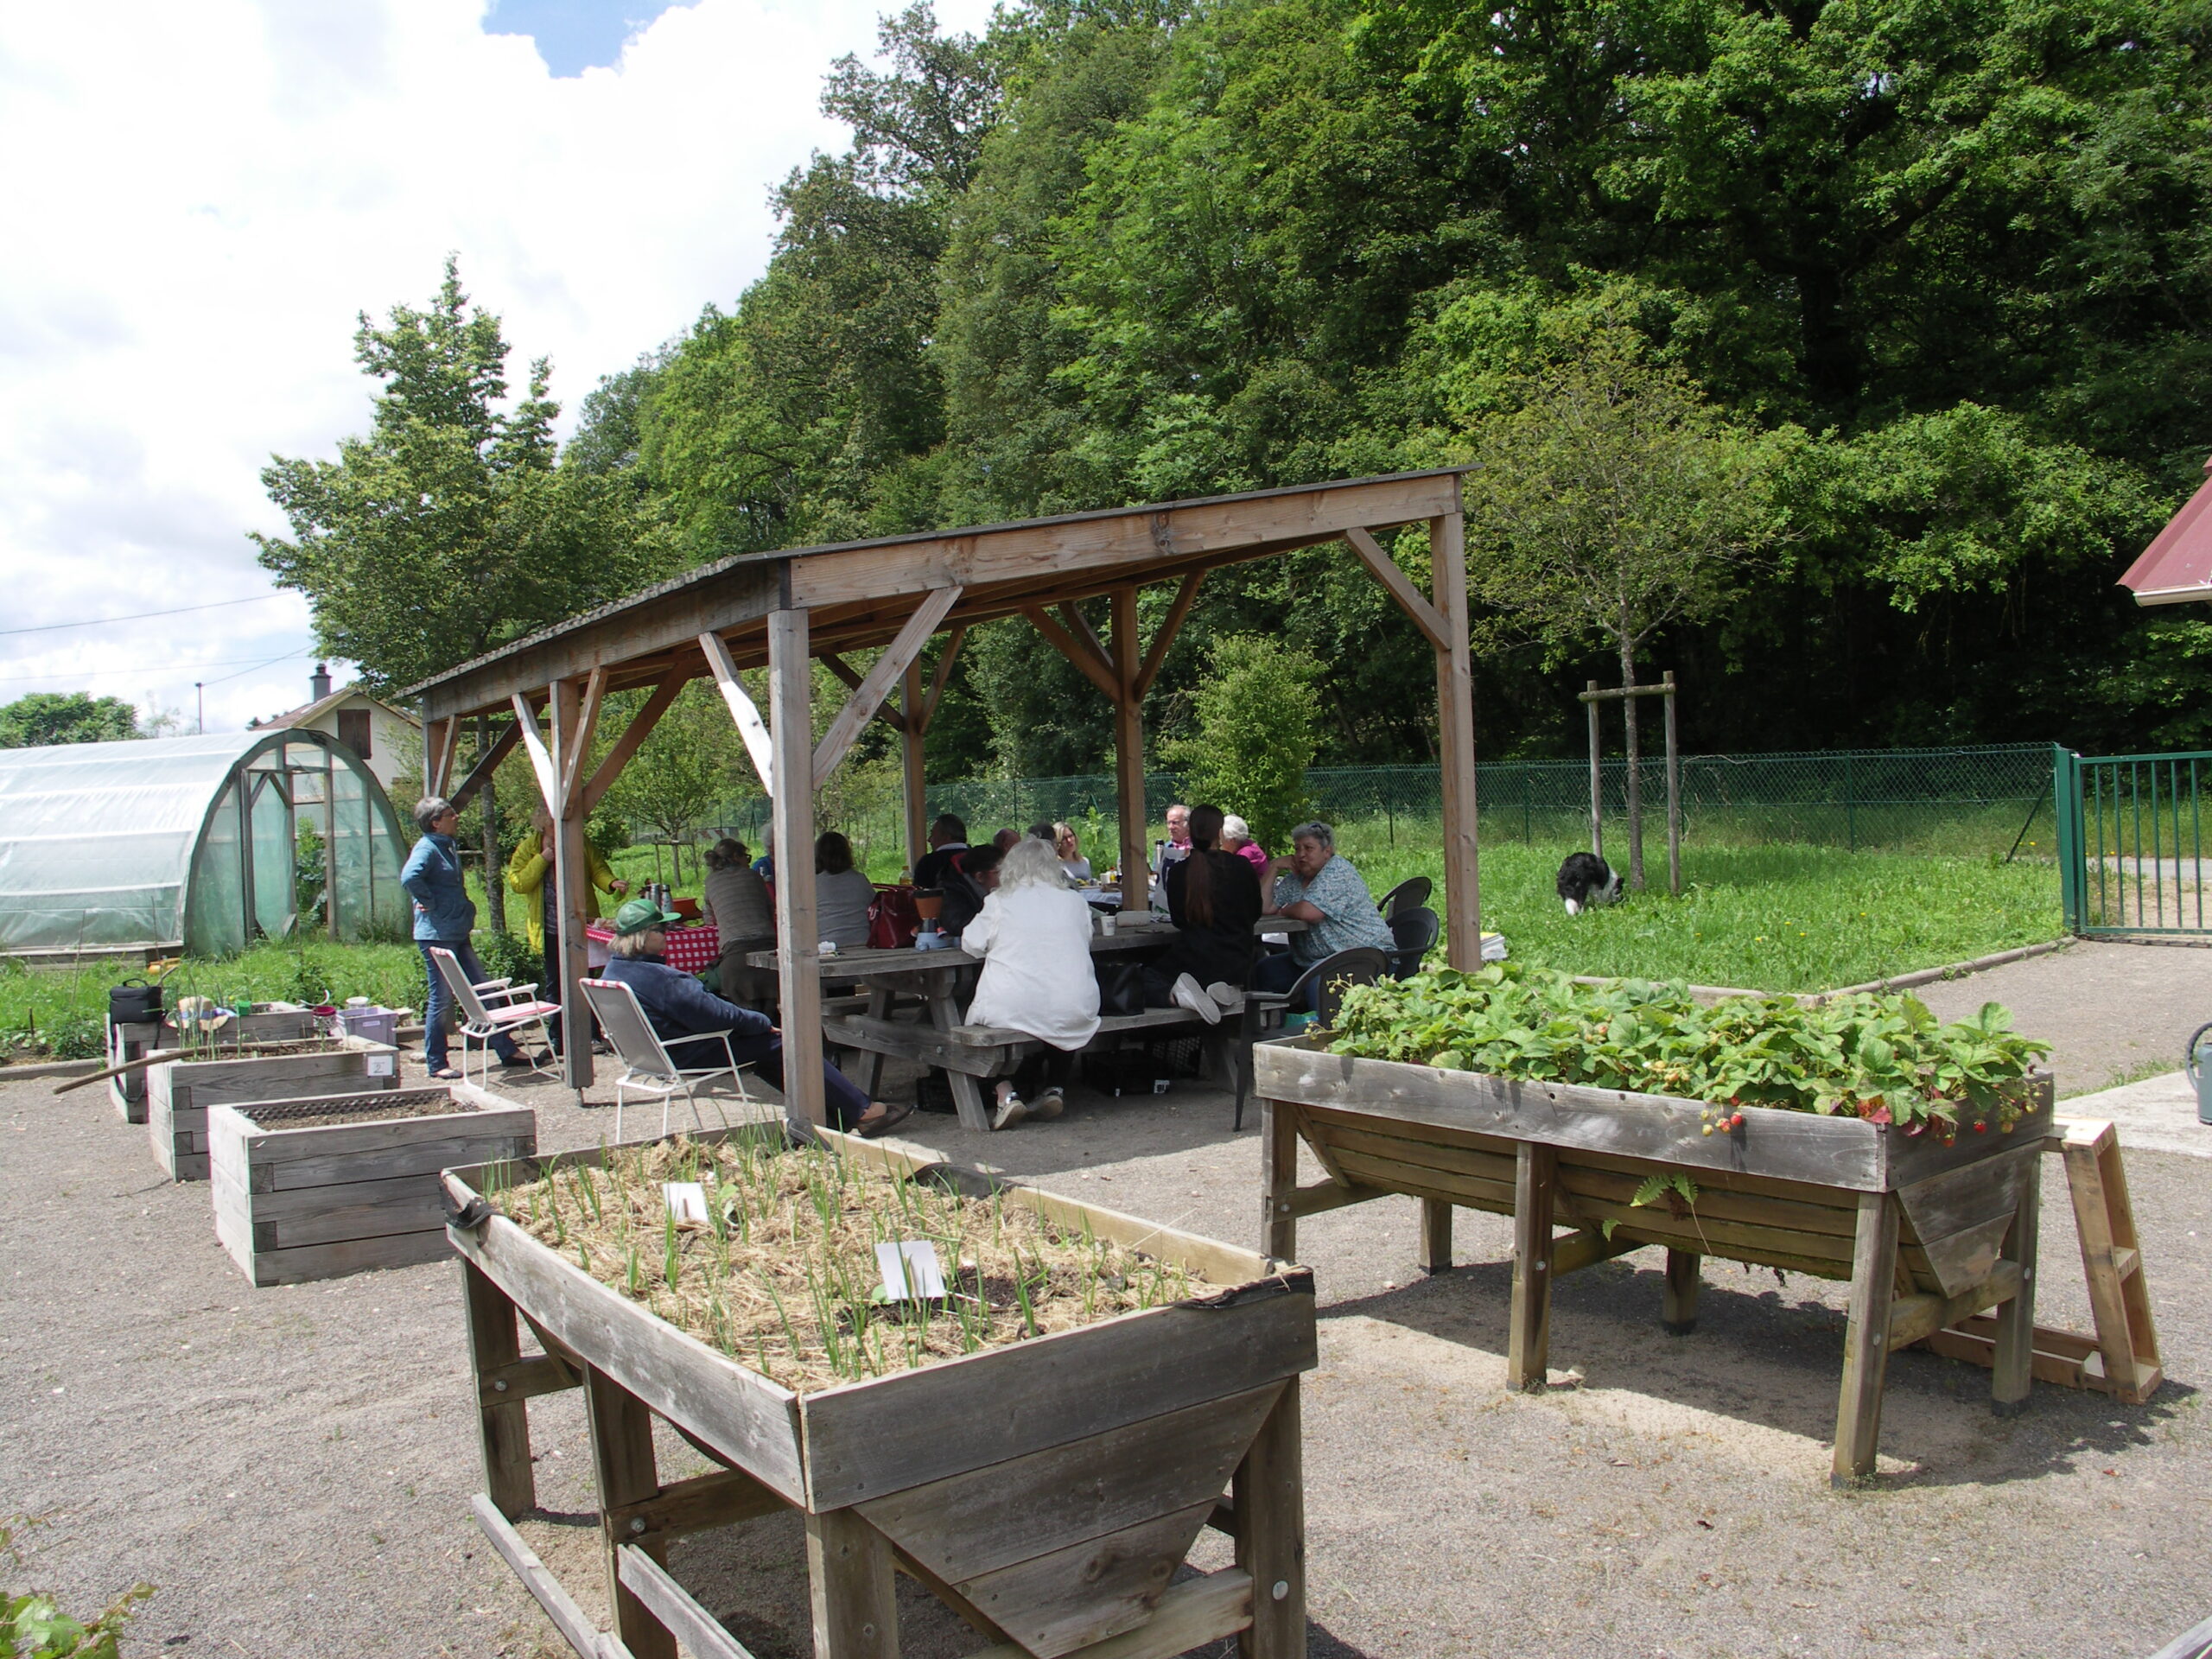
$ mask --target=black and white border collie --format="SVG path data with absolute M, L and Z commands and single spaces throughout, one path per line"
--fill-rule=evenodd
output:
M 1620 897 L 1621 878 L 1599 855 L 1584 851 L 1569 855 L 1561 864 L 1556 878 L 1556 889 L 1569 915 L 1580 914 L 1587 906 L 1612 904 Z

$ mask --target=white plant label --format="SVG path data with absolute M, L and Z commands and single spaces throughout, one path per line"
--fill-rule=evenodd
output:
M 892 1301 L 906 1300 L 935 1300 L 944 1299 L 946 1288 L 933 1243 L 925 1240 L 880 1243 L 874 1246 L 887 1298 Z
M 365 1057 L 365 1075 L 374 1077 L 391 1077 L 396 1074 L 396 1055 L 390 1053 L 371 1053 Z
M 709 1224 L 703 1185 L 694 1182 L 672 1182 L 664 1184 L 664 1187 L 668 1213 L 677 1224 L 694 1223 L 702 1225 Z

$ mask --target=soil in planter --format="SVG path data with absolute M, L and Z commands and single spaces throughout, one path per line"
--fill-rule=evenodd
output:
M 441 1088 L 277 1103 L 254 1103 L 234 1108 L 257 1127 L 266 1129 L 304 1128 L 471 1113 L 478 1109 Z
M 974 1199 L 925 1182 L 894 1179 L 819 1148 L 784 1149 L 747 1141 L 702 1145 L 681 1140 L 610 1153 L 605 1168 L 548 1163 L 542 1179 L 487 1193 L 506 1216 L 592 1275 L 701 1340 L 797 1392 L 883 1376 L 1178 1301 L 1205 1287 L 1203 1279 L 1180 1267 L 1052 1223 L 1001 1198 Z M 949 1294 L 939 1302 L 885 1301 L 876 1245 L 905 1240 L 932 1243 Z M 670 1214 L 664 1183 L 701 1182 L 711 1220 L 680 1225 Z

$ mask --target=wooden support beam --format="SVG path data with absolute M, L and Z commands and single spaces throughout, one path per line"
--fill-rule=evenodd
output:
M 1999 1259 L 1984 1281 L 1955 1297 L 1947 1298 L 1936 1293 L 1916 1293 L 1896 1296 L 1889 1314 L 1888 1341 L 1892 1352 L 1925 1338 L 1945 1327 L 1958 1325 L 1991 1307 L 2016 1299 L 2024 1283 L 2024 1274 L 2018 1262 Z
M 910 874 L 927 851 L 925 759 L 926 706 L 918 658 L 907 664 L 903 673 L 901 696 L 906 716 L 902 724 L 901 752 L 904 821 Z
M 822 1069 L 821 993 L 813 858 L 814 830 L 809 618 L 804 610 L 779 610 L 768 617 L 773 753 L 763 773 L 780 780 L 772 791 L 772 820 L 778 858 L 775 888 L 779 929 L 778 946 L 786 1113 L 792 1122 L 820 1125 L 827 1120 Z
M 745 691 L 728 648 L 718 634 L 709 632 L 698 636 L 709 673 L 713 676 L 738 728 L 766 792 L 775 796 L 773 747 L 767 726 L 750 696 Z
M 812 766 L 814 783 L 817 789 L 836 770 L 869 719 L 873 718 L 909 664 L 917 660 L 925 643 L 963 592 L 957 586 L 934 589 L 925 596 L 833 721 L 813 752 Z
M 564 802 L 576 797 L 583 784 L 583 767 L 588 760 L 607 686 L 607 676 L 605 668 L 594 668 L 588 677 L 582 693 L 575 731 L 568 735 L 562 752 L 561 785 Z
M 671 1636 L 671 1652 L 677 1641 L 697 1659 L 753 1659 L 753 1656 L 648 1553 L 634 1544 L 623 1544 L 617 1554 L 617 1572 L 620 1583 Z
M 1515 1251 L 1511 1279 L 1507 1387 L 1516 1391 L 1541 1392 L 1547 1387 L 1557 1147 L 1523 1141 L 1516 1145 Z
M 1419 1264 L 1424 1272 L 1433 1274 L 1448 1272 L 1452 1265 L 1453 1205 L 1447 1200 L 1436 1198 L 1421 1199 L 1421 1255 Z
M 563 789 L 549 799 L 557 847 L 554 874 L 557 879 L 558 985 L 542 988 L 563 1006 L 563 1077 L 581 1096 L 594 1077 L 589 1018 L 579 982 L 589 974 L 586 925 L 597 912 L 591 888 L 590 852 L 585 835 L 587 814 L 577 791 Z M 560 681 L 551 687 L 552 753 L 582 756 L 589 752 L 583 690 L 574 681 Z M 535 722 L 524 735 L 526 743 L 535 737 Z M 533 761 L 544 747 L 533 747 Z
M 1435 648 L 1440 652 L 1450 650 L 1451 630 L 1444 616 L 1421 594 L 1389 553 L 1366 529 L 1355 529 L 1346 531 L 1344 540 Z
M 520 739 L 520 728 L 518 724 L 503 727 L 489 746 L 477 759 L 463 780 L 448 797 L 456 810 L 464 810 L 478 791 L 490 780 L 497 768 L 513 750 Z
M 549 812 L 558 817 L 561 808 L 561 793 L 558 775 L 538 723 L 537 715 L 524 697 L 518 692 L 512 700 L 517 719 L 518 735 L 527 751 L 542 800 Z
M 2015 1416 L 2027 1410 L 2031 1387 L 2034 1351 L 2034 1314 L 2040 1221 L 2041 1157 L 2030 1160 L 2012 1223 L 2002 1244 L 1999 1268 L 2012 1267 L 2018 1274 L 2013 1295 L 1997 1307 L 1991 1399 L 1997 1415 Z
M 1048 642 L 1089 678 L 1109 700 L 1119 703 L 1122 689 L 1111 663 L 1096 655 L 1041 607 L 1030 607 L 1024 613 Z
M 835 652 L 823 652 L 817 658 L 844 684 L 856 690 L 863 685 L 865 677 Z M 887 700 L 876 709 L 874 717 L 882 721 L 894 730 L 903 734 L 908 729 L 907 721 L 902 708 L 893 704 Z
M 582 804 L 587 814 L 594 810 L 692 676 L 687 665 L 677 665 L 667 672 L 583 785 Z
M 922 704 L 922 726 L 924 729 L 932 721 L 967 632 L 966 625 L 957 625 L 949 631 L 930 685 Z
M 1701 1254 L 1668 1249 L 1666 1252 L 1662 1299 L 1662 1327 L 1672 1335 L 1689 1335 L 1694 1332 L 1697 1318 L 1696 1310 L 1701 1282 Z
M 1136 693 L 1140 697 L 1147 695 L 1164 663 L 1166 656 L 1180 631 L 1194 603 L 1205 574 L 1204 570 L 1191 571 L 1184 579 L 1168 613 L 1155 633 L 1136 678 Z
M 652 1414 L 647 1406 L 594 1366 L 586 1375 L 587 1415 L 600 1502 L 607 1599 L 613 1611 L 615 1635 L 638 1659 L 677 1659 L 677 1643 L 667 1628 L 626 1580 L 621 1570 L 621 1552 L 626 1541 L 612 1520 L 613 1511 L 659 1496 L 652 1433 Z M 658 1558 L 667 1553 L 664 1541 L 645 1552 Z
M 1300 1377 L 1294 1374 L 1285 1381 L 1281 1392 L 1235 1473 L 1233 1485 L 1236 1566 L 1250 1574 L 1253 1588 L 1250 1625 L 1238 1634 L 1239 1659 L 1304 1659 L 1307 1647 Z
M 536 1497 L 527 1411 L 522 1393 L 493 1388 L 503 1372 L 520 1364 L 519 1332 L 514 1302 L 473 1262 L 461 1261 L 471 1361 L 480 1385 L 479 1427 L 486 1495 L 498 1512 L 509 1520 L 535 1505 Z
M 1141 700 L 1135 685 L 1141 659 L 1136 587 L 1117 588 L 1112 595 L 1116 764 L 1120 835 L 1120 902 L 1122 911 L 1143 911 L 1150 905 Z
M 854 1508 L 806 1515 L 807 1553 L 815 1652 L 823 1659 L 898 1659 L 899 1636 L 894 1569 L 889 1541 Z
M 480 1493 L 471 1497 L 472 1509 L 486 1538 L 577 1654 L 600 1659 L 610 1654 L 613 1638 L 596 1628 L 562 1584 L 487 1497 Z
M 1831 1478 L 1832 1486 L 1847 1487 L 1872 1473 L 1875 1465 L 1884 1385 L 1889 1353 L 1890 1317 L 1898 1249 L 1900 1205 L 1892 1194 L 1876 1192 L 1859 1194 L 1853 1274 Z
M 449 782 L 461 723 L 458 717 L 435 721 L 425 732 L 426 775 L 426 794 L 441 795 Z
M 1103 664 L 1110 664 L 1113 658 L 1077 603 L 1071 600 L 1062 602 L 1056 607 L 1070 633 L 1087 648 L 1094 659 Z
M 1432 521 L 1433 591 L 1446 633 L 1436 653 L 1446 896 L 1445 934 L 1449 965 L 1463 971 L 1478 971 L 1481 966 L 1476 753 L 1472 700 L 1471 649 L 1462 516 L 1456 512 Z
M 627 1541 L 640 1542 L 653 1539 L 669 1540 L 785 1511 L 791 1504 L 748 1473 L 732 1468 L 668 1484 L 652 1497 L 608 1509 L 607 1519 L 617 1533 Z
M 1555 1240 L 1553 1249 L 1551 1277 L 1554 1284 L 1567 1274 L 1635 1250 L 1642 1246 L 1623 1236 L 1607 1240 L 1597 1228 L 1578 1230 Z
M 480 1408 L 488 1411 L 549 1394 L 581 1387 L 581 1376 L 560 1360 L 549 1354 L 525 1357 L 480 1375 Z

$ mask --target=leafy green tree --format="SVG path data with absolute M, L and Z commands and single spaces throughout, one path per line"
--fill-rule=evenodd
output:
M 79 693 L 32 693 L 0 708 L 0 749 L 130 740 L 143 736 L 133 706 L 118 698 Z
M 638 533 L 631 500 L 618 480 L 578 467 L 557 467 L 552 426 L 559 410 L 547 395 L 550 365 L 536 360 L 523 397 L 505 408 L 506 346 L 497 317 L 470 307 L 451 257 L 436 300 L 425 310 L 398 305 L 381 329 L 363 315 L 355 337 L 356 359 L 381 385 L 369 435 L 342 440 L 336 461 L 278 458 L 262 474 L 264 486 L 291 523 L 291 539 L 254 534 L 261 562 L 283 586 L 308 595 L 320 649 L 359 664 L 363 680 L 379 691 L 404 688 L 529 632 L 631 589 L 658 571 L 658 550 Z
M 1639 653 L 1663 627 L 1713 618 L 1739 591 L 1748 563 L 1773 545 L 1783 529 L 1773 506 L 1773 480 L 1782 446 L 1727 422 L 1681 370 L 1643 362 L 1633 335 L 1616 328 L 1593 331 L 1573 359 L 1535 376 L 1516 406 L 1480 420 L 1471 431 L 1471 456 L 1482 470 L 1467 492 L 1470 587 L 1491 611 L 1491 632 L 1532 635 L 1558 657 L 1597 639 L 1616 653 L 1623 686 L 1635 685 Z M 1643 886 L 1637 699 L 1625 699 L 1630 885 Z
M 1196 696 L 1196 731 L 1166 746 L 1169 760 L 1183 771 L 1185 794 L 1194 804 L 1212 804 L 1245 817 L 1260 844 L 1277 852 L 1288 850 L 1290 829 L 1311 813 L 1303 778 L 1315 754 L 1314 664 L 1270 636 L 1249 634 L 1221 636 L 1211 645 L 1207 671 Z

